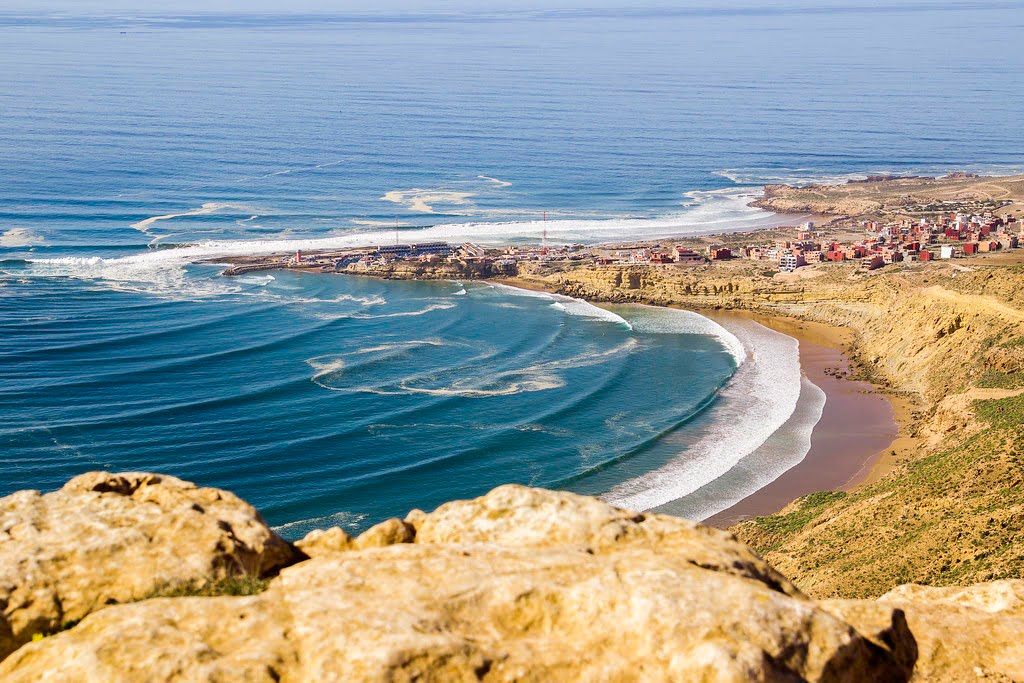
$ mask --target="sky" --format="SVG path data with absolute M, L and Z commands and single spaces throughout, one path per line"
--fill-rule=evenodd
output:
M 340 0 L 5 0 L 2 11 L 61 13 L 117 13 L 166 14 L 200 12 L 263 13 L 294 13 L 317 12 L 345 14 L 352 12 L 393 13 L 407 12 L 430 12 L 559 9 L 589 9 L 653 7 L 699 7 L 720 8 L 724 6 L 748 7 L 797 6 L 803 7 L 882 6 L 891 4 L 890 0 L 763 0 L 756 2 L 745 0 L 716 1 L 710 0 L 686 0 L 671 2 L 663 0 Z M 950 3 L 941 0 L 898 0 L 900 5 L 939 6 Z M 1002 0 L 999 5 L 1012 5 L 1014 0 Z

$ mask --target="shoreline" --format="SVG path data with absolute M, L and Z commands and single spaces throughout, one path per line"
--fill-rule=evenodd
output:
M 725 528 L 749 518 L 777 513 L 799 497 L 821 490 L 848 490 L 876 481 L 892 470 L 898 461 L 916 446 L 916 440 L 909 435 L 912 407 L 909 399 L 870 382 L 850 377 L 853 364 L 847 349 L 853 342 L 853 333 L 847 329 L 788 316 L 739 310 L 713 311 L 694 311 L 721 324 L 729 318 L 751 320 L 796 340 L 798 344 L 802 376 L 817 386 L 826 396 L 821 418 L 813 425 L 810 448 L 801 461 L 764 486 L 727 508 L 703 520 L 703 524 Z M 490 282 L 536 291 L 554 293 L 545 283 L 518 278 L 501 278 Z M 667 306 L 689 310 L 681 306 Z
M 879 386 L 863 380 L 849 377 L 853 364 L 846 349 L 852 340 L 852 333 L 846 329 L 784 316 L 731 311 L 717 317 L 733 317 L 752 320 L 793 338 L 798 342 L 802 375 L 824 392 L 826 397 L 821 417 L 813 427 L 810 448 L 802 460 L 768 484 L 732 506 L 704 520 L 704 524 L 725 528 L 750 518 L 777 513 L 798 498 L 820 490 L 848 490 L 883 477 L 896 462 L 891 454 L 900 439 L 905 437 L 910 416 L 904 402 Z

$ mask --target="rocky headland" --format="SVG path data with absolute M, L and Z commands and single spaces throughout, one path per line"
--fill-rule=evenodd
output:
M 668 516 L 619 510 L 591 497 L 507 485 L 475 500 L 449 502 L 430 513 L 414 510 L 403 519 L 388 520 L 353 538 L 340 528 L 314 532 L 292 546 L 277 536 L 250 506 L 229 493 L 150 473 L 90 473 L 76 478 L 54 493 L 19 492 L 0 500 L 0 680 L 9 681 L 573 680 L 789 681 L 1018 680 L 1024 676 L 1024 581 L 1005 581 L 953 590 L 903 585 L 874 600 L 813 600 L 729 533 Z M 228 577 L 248 577 L 251 590 L 217 592 Z

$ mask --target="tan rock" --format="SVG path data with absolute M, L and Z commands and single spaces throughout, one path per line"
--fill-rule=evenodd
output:
M 364 549 L 376 547 L 385 547 L 390 545 L 413 542 L 417 531 L 411 523 L 393 518 L 384 521 L 372 527 L 361 534 L 355 539 L 354 546 L 358 549 Z
M 506 485 L 477 500 L 451 503 L 422 518 L 414 542 L 320 554 L 282 571 L 266 592 L 251 598 L 159 599 L 105 609 L 65 632 L 22 647 L 0 665 L 0 680 L 31 681 L 45 674 L 59 681 L 176 680 L 261 681 L 359 680 L 624 681 L 822 681 L 905 680 L 907 673 L 887 644 L 874 643 L 808 599 L 730 535 L 675 518 L 620 511 L 592 498 Z M 369 538 L 395 540 L 398 526 L 390 521 Z M 895 628 L 889 639 L 899 645 L 907 635 Z
M 629 545 L 644 546 L 658 553 L 673 553 L 685 556 L 693 564 L 710 569 L 756 578 L 789 595 L 799 595 L 799 591 L 785 578 L 727 532 L 675 517 L 655 514 L 643 514 L 611 507 L 599 499 L 515 485 L 504 485 L 477 499 L 446 503 L 422 519 L 417 529 L 415 543 L 466 543 L 489 542 L 518 547 L 575 547 L 590 553 L 599 553 Z
M 939 588 L 913 585 L 900 586 L 875 601 L 859 600 L 824 601 L 822 605 L 863 633 L 875 637 L 886 630 L 894 608 L 904 611 L 907 624 L 913 635 L 914 681 L 949 683 L 969 680 L 1024 681 L 1024 580 L 1003 580 L 966 587 Z
M 295 543 L 296 547 L 309 557 L 315 557 L 330 553 L 347 551 L 352 549 L 354 539 L 343 529 L 339 527 L 332 527 L 326 530 L 316 529 L 311 531 L 304 537 Z
M 311 558 L 339 552 L 413 542 L 416 532 L 415 527 L 407 521 L 391 518 L 368 529 L 356 538 L 352 538 L 343 528 L 335 527 L 325 530 L 313 530 L 294 544 L 305 554 Z
M 173 477 L 143 473 L 110 474 L 97 472 L 77 476 L 56 492 L 43 495 L 36 491 L 22 491 L 0 499 L 0 659 L 38 633 L 48 633 L 110 604 L 137 600 L 167 586 L 204 581 L 234 573 L 265 575 L 292 561 L 293 549 L 268 528 L 254 508 L 227 491 L 200 487 Z

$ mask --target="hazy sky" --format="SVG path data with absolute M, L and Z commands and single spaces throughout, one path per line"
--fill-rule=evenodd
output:
M 776 0 L 716 2 L 712 0 L 687 0 L 671 2 L 663 0 L 310 0 L 5 0 L 0 11 L 69 12 L 137 12 L 141 13 L 212 12 L 270 12 L 274 13 L 317 12 L 343 13 L 350 12 L 399 12 L 403 11 L 432 12 L 486 10 L 504 9 L 650 7 L 707 7 L 720 8 L 724 6 L 752 7 L 779 6 L 838 7 L 849 5 L 864 6 L 884 6 L 892 3 L 888 0 Z M 896 0 L 901 5 L 943 5 L 948 3 L 941 0 Z M 1011 4 L 998 0 L 995 4 Z M 991 4 L 987 2 L 977 2 L 981 5 Z

